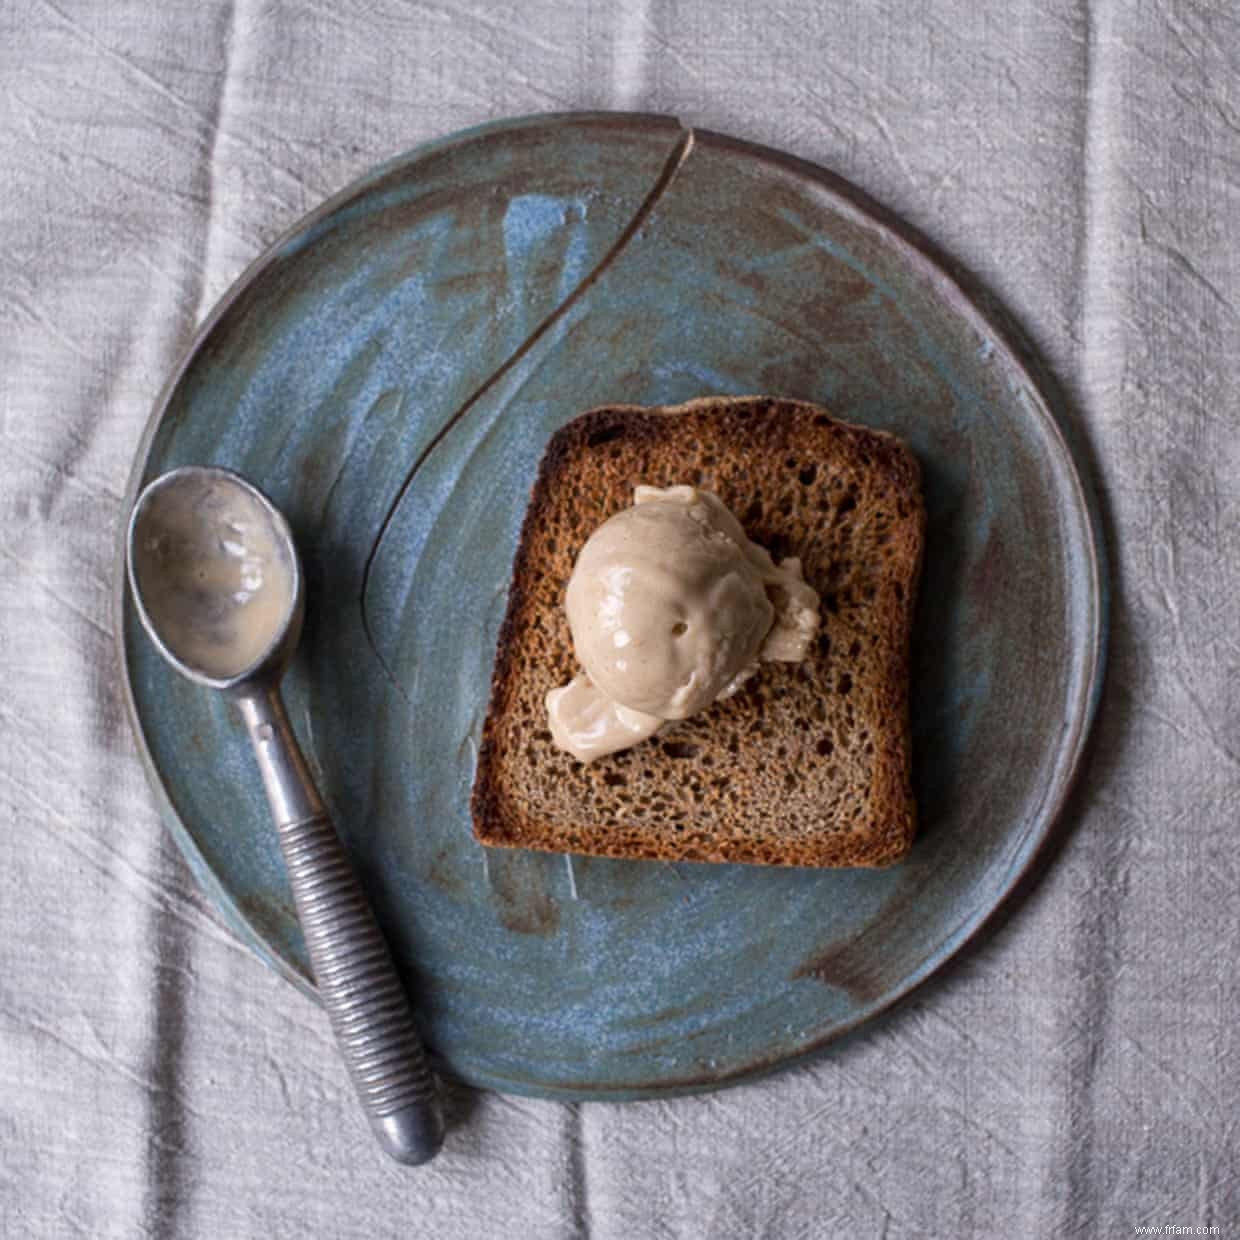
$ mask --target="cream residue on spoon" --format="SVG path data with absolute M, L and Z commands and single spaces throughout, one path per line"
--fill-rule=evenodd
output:
M 153 492 L 138 519 L 133 538 L 133 570 L 146 614 L 167 650 L 187 668 L 214 679 L 231 679 L 251 669 L 273 648 L 288 622 L 295 602 L 296 579 L 289 546 L 262 503 L 242 486 L 221 478 L 183 478 Z

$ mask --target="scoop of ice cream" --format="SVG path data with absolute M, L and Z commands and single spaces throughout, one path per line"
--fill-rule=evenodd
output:
M 683 719 L 708 706 L 755 657 L 773 620 L 774 608 L 765 591 L 761 574 L 744 554 L 744 535 L 727 528 L 735 519 L 717 499 L 679 487 L 688 494 L 640 493 L 634 506 L 614 515 L 591 536 L 578 558 L 567 589 L 566 606 L 576 654 L 592 683 L 619 704 L 664 719 Z
M 818 596 L 801 578 L 799 561 L 789 559 L 777 568 L 766 551 L 749 541 L 737 519 L 715 495 L 687 485 L 664 489 L 638 486 L 633 506 L 611 517 L 590 537 L 578 557 L 567 588 L 566 609 L 574 647 L 585 674 L 547 696 L 549 717 L 554 741 L 584 761 L 640 742 L 668 721 L 687 718 L 734 691 L 755 670 L 760 656 L 795 661 L 804 658 L 818 624 Z

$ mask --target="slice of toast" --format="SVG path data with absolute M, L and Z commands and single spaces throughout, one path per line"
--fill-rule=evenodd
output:
M 915 831 L 915 806 L 910 784 L 909 641 L 926 524 L 918 463 L 905 445 L 889 434 L 844 424 L 806 402 L 754 397 L 701 399 L 676 407 L 611 406 L 585 413 L 553 435 L 540 466 L 516 554 L 506 617 L 502 626 L 472 799 L 475 834 L 486 845 L 633 858 L 818 866 L 881 866 L 905 856 Z M 800 556 L 807 581 L 821 594 L 821 629 L 809 658 L 802 664 L 767 663 L 732 697 L 630 749 L 584 765 L 552 746 L 544 695 L 579 671 L 563 607 L 566 584 L 583 543 L 605 519 L 630 504 L 639 482 L 662 487 L 689 482 L 716 493 L 739 518 L 748 535 L 776 557 Z

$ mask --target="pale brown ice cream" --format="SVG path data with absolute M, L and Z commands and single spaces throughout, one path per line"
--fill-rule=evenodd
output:
M 763 659 L 797 662 L 804 659 L 818 626 L 818 595 L 802 578 L 799 559 L 791 558 L 776 566 L 767 551 L 749 540 L 737 519 L 715 495 L 686 485 L 667 488 L 636 487 L 633 506 L 616 514 L 595 531 L 578 556 L 566 593 L 567 620 L 583 673 L 547 695 L 548 720 L 555 744 L 584 762 L 635 745 L 672 721 L 690 717 L 737 690 Z

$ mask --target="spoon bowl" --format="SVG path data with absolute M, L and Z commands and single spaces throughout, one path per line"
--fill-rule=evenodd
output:
M 219 468 L 188 466 L 164 474 L 143 490 L 132 512 L 128 530 L 128 576 L 142 624 L 163 655 L 182 675 L 210 689 L 232 690 L 251 678 L 280 676 L 299 640 L 304 613 L 304 584 L 292 533 L 284 516 L 261 491 L 235 473 Z

